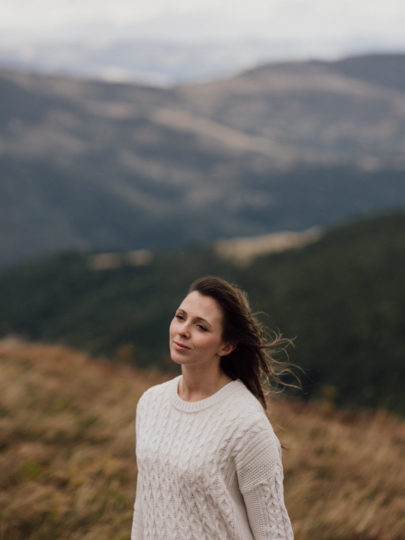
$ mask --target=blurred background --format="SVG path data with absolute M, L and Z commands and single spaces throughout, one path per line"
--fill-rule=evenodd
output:
M 136 474 L 133 425 L 136 402 L 143 389 L 176 373 L 168 358 L 167 333 L 172 314 L 193 279 L 204 274 L 218 274 L 245 289 L 264 325 L 296 340 L 290 359 L 304 369 L 302 392 L 275 398 L 269 413 L 285 444 L 286 500 L 298 539 L 399 539 L 405 536 L 404 462 L 405 364 L 405 50 L 405 4 L 399 0 L 346 2 L 311 0 L 276 0 L 269 2 L 135 1 L 0 0 L 0 469 L 0 539 L 70 538 L 77 539 L 128 538 Z

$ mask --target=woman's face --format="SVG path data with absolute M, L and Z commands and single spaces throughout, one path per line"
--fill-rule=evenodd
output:
M 169 333 L 170 339 L 170 353 L 173 361 L 182 365 L 201 365 L 219 362 L 220 356 L 230 353 L 230 346 L 223 342 L 222 337 L 223 326 L 222 321 L 223 316 L 221 309 L 215 300 L 211 297 L 202 295 L 196 290 L 187 295 L 178 308 L 170 325 Z

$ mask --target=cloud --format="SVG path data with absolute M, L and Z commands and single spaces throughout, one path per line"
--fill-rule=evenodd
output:
M 355 2 L 344 0 L 238 0 L 170 0 L 150 0 L 146 3 L 142 0 L 56 0 L 0 0 L 2 13 L 0 28 L 9 35 L 31 38 L 51 36 L 66 39 L 70 36 L 86 38 L 109 34 L 112 38 L 126 32 L 142 37 L 196 40 L 222 38 L 233 39 L 252 37 L 269 40 L 300 41 L 305 40 L 314 42 L 351 41 L 358 39 L 392 42 L 396 40 L 405 44 L 403 25 L 405 18 L 405 2 L 401 0 L 359 0 Z

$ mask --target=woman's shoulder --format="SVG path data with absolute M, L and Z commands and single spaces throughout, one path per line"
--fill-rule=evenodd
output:
M 152 400 L 153 401 L 158 400 L 163 397 L 169 394 L 175 384 L 177 386 L 180 375 L 175 377 L 162 383 L 152 386 L 145 391 L 140 398 L 138 402 L 138 407 L 143 404 Z
M 260 402 L 241 380 L 239 379 L 232 382 L 232 392 L 229 398 L 229 402 L 223 405 L 226 407 L 226 412 L 227 416 L 232 418 L 242 430 L 249 429 L 255 425 L 266 426 L 270 427 L 270 423 L 266 414 L 266 412 Z
M 242 381 L 235 381 L 234 387 L 235 391 L 232 402 L 228 404 L 227 412 L 224 412 L 231 436 L 234 451 L 235 455 L 244 456 L 248 459 L 247 455 L 263 449 L 277 459 L 279 458 L 280 448 L 280 444 L 265 410 L 260 402 L 244 384 Z
M 237 378 L 232 384 L 233 393 L 232 397 L 234 402 L 234 406 L 239 410 L 244 411 L 250 416 L 255 415 L 261 416 L 265 414 L 263 407 L 260 402 L 241 380 Z

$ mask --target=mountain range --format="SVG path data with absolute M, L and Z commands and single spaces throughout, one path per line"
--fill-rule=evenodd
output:
M 197 84 L 180 85 L 167 88 L 62 77 L 5 69 L 0 70 L 0 265 L 7 265 L 42 253 L 68 248 L 97 251 L 181 246 L 235 236 L 249 236 L 284 230 L 291 231 L 327 225 L 367 212 L 399 208 L 405 205 L 405 54 L 375 54 L 332 62 L 308 61 L 264 65 L 228 78 Z

